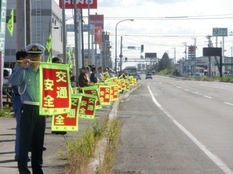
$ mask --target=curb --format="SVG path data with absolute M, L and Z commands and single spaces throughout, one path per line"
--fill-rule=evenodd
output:
M 105 155 L 107 143 L 107 139 L 108 138 L 104 137 L 97 143 L 96 148 L 94 153 L 94 157 L 90 160 L 90 164 L 89 162 L 87 169 L 88 167 L 88 174 L 95 174 L 99 166 L 103 163 Z M 119 104 L 122 100 L 130 96 L 130 94 L 141 86 L 141 84 L 138 84 L 136 87 L 126 93 L 122 95 L 120 95 L 119 100 L 115 101 L 113 104 L 112 109 L 109 115 L 109 121 L 110 121 L 117 118 L 117 112 Z

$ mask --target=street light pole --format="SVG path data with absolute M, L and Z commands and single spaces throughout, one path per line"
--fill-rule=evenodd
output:
M 120 22 L 129 21 L 134 21 L 134 19 L 126 19 L 119 21 L 115 26 L 115 70 L 117 73 L 117 28 L 118 24 L 122 23 Z

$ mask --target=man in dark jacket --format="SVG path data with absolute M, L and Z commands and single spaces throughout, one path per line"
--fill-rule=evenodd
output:
M 92 67 L 91 71 L 92 71 L 90 78 L 90 81 L 93 83 L 97 83 L 98 81 L 97 76 L 97 72 L 96 67 Z

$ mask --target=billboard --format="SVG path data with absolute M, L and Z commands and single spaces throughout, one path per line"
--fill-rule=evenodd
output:
M 88 5 L 90 9 L 97 9 L 97 0 L 76 0 L 76 2 L 77 8 L 82 9 L 88 9 Z M 65 2 L 65 9 L 74 9 L 74 7 L 73 0 L 64 0 Z M 62 8 L 63 0 L 59 0 L 59 4 L 60 8 Z M 89 1 L 89 5 L 88 3 Z
M 4 55 L 5 47 L 5 36 L 6 20 L 6 14 L 7 2 L 6 0 L 2 0 L 0 6 L 1 4 L 0 8 L 0 12 L 1 16 L 0 21 L 0 52 L 1 50 Z
M 194 46 L 190 45 L 192 46 L 188 46 L 188 57 L 189 59 L 193 59 L 196 58 L 196 46 Z
M 214 47 L 204 47 L 203 50 L 203 56 L 222 56 L 222 48 Z
M 102 42 L 102 29 L 100 28 L 95 28 L 95 43 L 97 44 L 101 44 Z
M 100 15 L 94 14 L 96 15 L 90 15 L 90 17 L 89 21 L 90 25 L 93 25 L 95 29 L 95 43 L 97 44 L 101 44 L 102 42 L 102 32 L 104 29 L 104 15 Z
M 157 53 L 153 52 L 155 53 L 151 52 L 153 53 L 145 53 L 145 58 L 157 58 Z
M 104 30 L 104 15 L 99 15 L 95 14 L 97 15 L 90 15 L 90 20 L 89 18 L 90 22 L 89 20 L 90 25 L 94 25 L 96 29 L 97 28 L 102 28 L 100 29 Z

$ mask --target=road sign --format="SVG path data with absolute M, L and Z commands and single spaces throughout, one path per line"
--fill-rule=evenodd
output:
M 203 47 L 203 56 L 221 56 L 222 54 L 222 48 L 214 47 L 216 48 L 208 47 Z
M 74 32 L 74 24 L 66 24 L 66 31 L 69 32 Z M 86 25 L 83 25 L 83 32 L 87 32 L 88 30 L 88 25 L 84 24 Z M 90 33 L 93 29 L 93 25 L 90 25 Z
M 228 36 L 228 29 L 226 28 L 213 28 L 213 36 Z
M 129 46 L 126 48 L 131 49 L 136 49 L 136 47 L 134 46 Z

